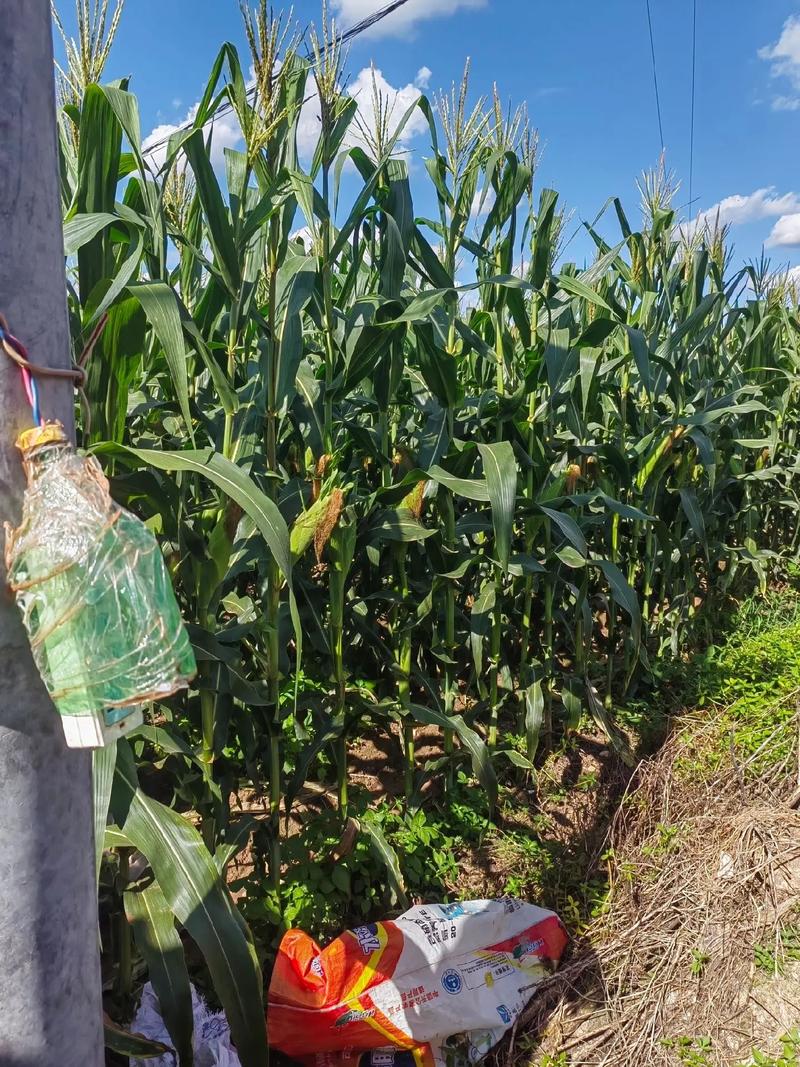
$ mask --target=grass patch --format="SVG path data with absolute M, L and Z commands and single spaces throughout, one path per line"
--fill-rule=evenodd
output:
M 714 1061 L 711 1058 L 713 1042 L 710 1036 L 700 1037 L 680 1037 L 664 1040 L 661 1045 L 675 1054 L 682 1067 L 712 1067 Z M 800 1067 L 800 1030 L 795 1029 L 781 1037 L 781 1051 L 775 1055 L 754 1048 L 749 1060 L 739 1062 L 735 1067 Z
M 710 716 L 716 713 L 713 730 L 698 729 L 693 721 L 685 727 L 685 736 L 692 741 L 675 765 L 678 776 L 699 775 L 708 778 L 735 761 L 747 777 L 759 777 L 769 770 L 783 766 L 791 758 L 795 737 L 792 725 L 797 716 L 800 699 L 800 595 L 796 589 L 790 588 L 744 602 L 737 617 L 737 627 L 722 645 L 709 648 L 692 661 L 681 684 L 686 689 L 686 706 L 709 709 Z
M 777 933 L 776 942 L 771 945 L 760 944 L 754 945 L 754 955 L 756 966 L 767 975 L 772 976 L 785 974 L 787 963 L 800 961 L 800 911 L 797 911 L 795 921 L 786 922 Z

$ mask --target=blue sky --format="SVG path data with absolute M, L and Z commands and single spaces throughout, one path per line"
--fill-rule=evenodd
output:
M 379 69 L 385 82 L 408 100 L 424 85 L 429 92 L 458 80 L 466 57 L 471 57 L 474 94 L 486 93 L 496 81 L 504 99 L 527 103 L 544 148 L 537 184 L 555 186 L 574 215 L 574 226 L 594 216 L 609 196 L 619 195 L 633 217 L 638 209 L 637 174 L 656 163 L 660 148 L 645 0 L 560 0 L 409 0 L 406 6 L 352 44 L 349 64 L 351 88 L 365 86 L 370 61 Z M 717 210 L 731 223 L 738 260 L 756 257 L 765 243 L 775 265 L 788 263 L 800 269 L 800 0 L 698 0 L 694 188 L 694 211 Z M 128 0 L 106 77 L 133 76 L 132 89 L 139 95 L 144 132 L 182 122 L 200 94 L 220 43 L 230 39 L 245 52 L 237 0 Z M 684 183 L 677 202 L 688 200 L 692 0 L 651 0 L 667 163 Z M 386 0 L 330 0 L 344 25 L 382 7 Z M 407 142 L 415 171 L 428 151 L 422 122 Z M 293 11 L 301 27 L 320 16 L 317 0 L 297 0 Z M 569 250 L 579 261 L 591 251 L 589 241 L 579 234 Z M 218 144 L 235 143 L 235 129 L 218 129 Z M 423 178 L 419 181 L 418 212 L 428 211 Z M 69 29 L 71 1 L 60 0 Z M 604 230 L 615 237 L 611 215 Z

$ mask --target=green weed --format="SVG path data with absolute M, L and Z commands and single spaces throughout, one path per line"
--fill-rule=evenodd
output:
M 669 1039 L 664 1039 L 661 1043 L 664 1048 L 674 1051 L 683 1067 L 711 1067 L 710 1054 L 713 1048 L 712 1038 L 706 1036 L 692 1037 L 683 1036 Z
M 787 963 L 800 961 L 800 924 L 791 923 L 782 927 L 778 935 L 778 944 L 770 946 L 758 944 L 754 946 L 754 956 L 757 967 L 766 973 L 771 975 L 784 973 Z
M 750 1060 L 740 1064 L 736 1067 L 800 1067 L 800 1030 L 794 1029 L 781 1038 L 781 1052 L 776 1056 L 754 1049 Z
M 708 954 L 696 948 L 692 950 L 692 960 L 690 970 L 692 977 L 700 977 L 704 971 L 711 958 Z

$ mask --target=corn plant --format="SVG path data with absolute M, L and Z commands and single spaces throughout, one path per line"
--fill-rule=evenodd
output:
M 796 553 L 800 531 L 797 467 L 798 313 L 796 296 L 761 263 L 732 272 L 724 230 L 692 228 L 673 209 L 674 185 L 661 167 L 642 182 L 644 209 L 637 229 L 616 199 L 607 205 L 619 233 L 615 244 L 587 225 L 597 256 L 581 269 L 563 255 L 566 215 L 555 190 L 536 188 L 537 137 L 521 111 L 470 96 L 468 72 L 450 92 L 401 112 L 373 86 L 374 125 L 366 126 L 346 86 L 345 55 L 328 13 L 306 43 L 264 2 L 243 12 L 249 54 L 245 64 L 230 43 L 221 48 L 192 123 L 172 136 L 161 155 L 143 152 L 137 101 L 126 82 L 102 85 L 103 27 L 88 38 L 88 61 L 67 77 L 61 115 L 62 192 L 71 322 L 76 355 L 91 347 L 81 441 L 107 465 L 116 497 L 137 511 L 160 537 L 201 669 L 191 692 L 153 707 L 148 726 L 96 765 L 99 858 L 105 845 L 125 882 L 117 956 L 120 990 L 130 991 L 128 919 L 169 1015 L 175 1048 L 188 1049 L 187 977 L 174 920 L 199 944 L 232 1023 L 243 1064 L 263 1063 L 259 966 L 249 930 L 226 894 L 225 871 L 232 856 L 249 841 L 256 869 L 247 892 L 264 896 L 280 926 L 282 889 L 292 872 L 284 849 L 287 820 L 302 789 L 332 760 L 336 780 L 330 792 L 345 835 L 354 823 L 349 759 L 360 737 L 382 737 L 401 770 L 406 807 L 424 804 L 428 783 L 449 789 L 459 768 L 474 776 L 492 814 L 503 777 L 533 774 L 541 753 L 591 718 L 624 760 L 632 757 L 613 710 L 650 677 L 652 657 L 686 655 L 711 633 L 720 604 L 755 584 L 763 588 L 781 559 Z M 426 117 L 431 137 L 424 175 L 410 173 L 401 135 L 416 109 Z M 214 118 L 223 107 L 237 117 L 244 145 L 213 165 Z M 309 97 L 319 113 L 319 140 L 309 160 L 298 152 L 298 123 Z M 440 732 L 439 756 L 422 765 L 415 746 L 420 725 Z M 433 184 L 435 218 L 416 217 L 412 196 L 419 181 Z M 234 800 L 242 794 L 264 799 L 262 818 L 236 818 Z M 393 879 L 397 857 L 365 820 L 359 830 L 370 834 Z M 131 849 L 145 857 L 146 875 L 131 876 Z

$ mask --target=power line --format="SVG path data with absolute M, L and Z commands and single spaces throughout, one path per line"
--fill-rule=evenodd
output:
M 646 4 L 650 44 L 653 75 L 656 105 L 661 148 L 664 149 L 665 144 L 664 140 L 662 118 L 657 74 L 655 50 L 652 18 L 650 0 L 646 0 Z
M 693 0 L 692 21 L 692 63 L 691 96 L 690 138 L 689 153 L 689 200 L 690 210 L 693 203 L 693 183 L 695 116 L 696 78 L 697 27 L 697 0 Z
M 337 35 L 336 42 L 340 45 L 348 43 L 405 5 L 410 0 L 393 0 L 356 23 L 349 30 Z M 145 155 L 151 155 L 166 145 L 175 134 L 192 128 L 194 122 L 190 121 L 179 126 L 169 134 L 148 146 Z M 208 121 L 213 124 L 214 120 L 225 116 L 233 111 L 233 104 L 229 102 L 222 105 Z M 254 96 L 257 86 L 253 85 L 245 91 L 248 98 Z M 311 54 L 307 52 L 305 58 L 309 60 L 313 58 Z
M 352 27 L 341 36 L 342 44 L 368 29 L 406 4 L 409 0 L 394 0 L 371 15 L 366 17 Z

